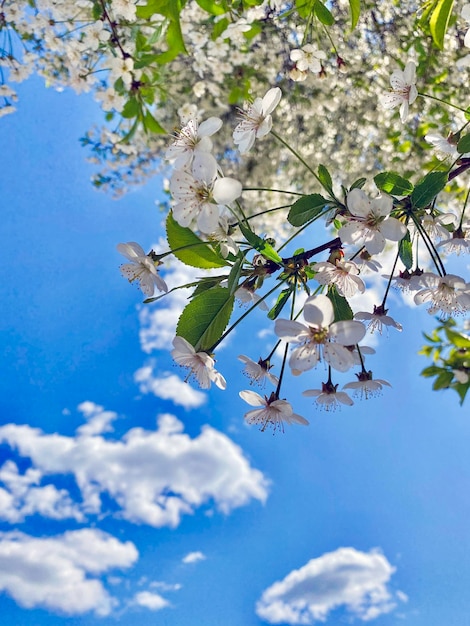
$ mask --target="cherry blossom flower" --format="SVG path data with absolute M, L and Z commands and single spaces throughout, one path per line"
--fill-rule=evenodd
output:
M 170 181 L 170 190 L 176 203 L 173 209 L 174 219 L 182 226 L 190 226 L 195 220 L 199 230 L 205 233 L 211 233 L 217 229 L 219 222 L 219 210 L 218 205 L 228 205 L 241 195 L 242 189 L 241 183 L 233 178 L 225 177 L 219 178 L 217 172 L 217 162 L 211 154 L 202 151 L 193 166 L 191 173 L 184 170 L 175 171 Z
M 372 371 L 367 372 L 364 370 L 356 375 L 359 380 L 345 384 L 342 389 L 350 389 L 354 390 L 354 395 L 363 399 L 367 399 L 381 394 L 382 387 L 385 385 L 391 387 L 390 383 L 382 379 L 373 379 Z
M 406 235 L 406 228 L 404 224 L 389 215 L 393 207 L 393 201 L 390 196 L 384 195 L 371 200 L 361 189 L 355 188 L 347 194 L 346 203 L 351 216 L 346 218 L 347 222 L 339 230 L 338 235 L 344 243 L 364 245 L 369 254 L 377 254 L 383 251 L 386 240 L 399 241 Z
M 188 341 L 181 337 L 176 336 L 173 341 L 174 350 L 171 351 L 172 358 L 180 365 L 190 369 L 190 375 L 194 376 L 202 389 L 209 389 L 213 381 L 220 389 L 226 389 L 226 381 L 222 375 L 214 368 L 214 360 L 210 355 L 205 352 L 196 352 L 194 348 Z
M 365 335 L 365 328 L 362 323 L 352 320 L 334 322 L 334 312 L 332 303 L 327 296 L 321 295 L 308 297 L 305 303 L 303 315 L 307 325 L 294 320 L 278 319 L 275 323 L 275 331 L 278 336 L 285 341 L 301 344 L 291 354 L 289 362 L 293 375 L 298 375 L 305 371 L 314 368 L 322 358 L 335 369 L 344 372 L 351 368 L 354 363 L 353 355 L 347 347 L 359 343 Z
M 459 154 L 457 150 L 456 143 L 452 142 L 453 137 L 452 133 L 447 139 L 438 133 L 429 133 L 424 136 L 425 141 L 433 146 L 436 150 L 436 156 L 441 160 L 455 160 L 459 158 Z
M 294 413 L 292 407 L 288 401 L 279 399 L 277 395 L 273 392 L 269 398 L 261 396 L 252 390 L 239 391 L 240 397 L 252 406 L 259 406 L 263 408 L 248 411 L 244 416 L 245 420 L 248 424 L 257 424 L 261 426 L 261 431 L 265 431 L 267 427 L 271 427 L 275 430 L 279 428 L 283 430 L 284 423 L 291 424 L 298 423 L 296 424 L 308 425 L 309 423 L 306 419 L 299 415 Z
M 470 3 L 466 3 L 462 8 L 461 13 L 461 17 L 468 22 L 470 22 Z M 465 35 L 464 42 L 464 46 L 468 48 L 470 48 L 470 29 L 468 29 Z
M 454 253 L 458 255 L 462 253 L 470 253 L 470 229 L 463 230 L 463 228 L 459 227 L 452 233 L 452 237 L 440 242 L 436 247 L 444 249 L 448 253 Z
M 441 277 L 430 272 L 422 274 L 420 278 L 420 285 L 425 288 L 415 293 L 414 300 L 416 304 L 430 303 L 428 312 L 433 315 L 439 311 L 447 316 L 464 313 L 470 309 L 470 284 L 465 282 L 463 278 L 452 274 L 448 274 Z
M 403 123 L 405 122 L 409 111 L 409 105 L 414 103 L 418 95 L 416 84 L 416 65 L 414 61 L 409 61 L 406 65 L 404 70 L 396 70 L 391 74 L 390 83 L 393 90 L 389 93 L 381 96 L 380 100 L 383 106 L 387 109 L 393 109 L 400 106 L 400 118 Z
M 303 73 L 309 71 L 313 73 L 320 73 L 322 70 L 321 60 L 325 60 L 327 56 L 325 52 L 320 50 L 315 46 L 311 44 L 307 44 L 300 49 L 293 49 L 290 54 L 290 59 L 295 63 L 298 70 Z
M 225 259 L 230 254 L 237 255 L 239 249 L 236 243 L 229 233 L 233 230 L 232 225 L 228 217 L 223 215 L 219 215 L 218 225 L 214 231 L 206 234 L 208 239 L 218 242 L 220 249 L 220 253 Z
M 438 216 L 434 216 L 427 214 L 422 217 L 421 224 L 426 233 L 434 240 L 447 239 L 449 238 L 449 232 L 445 227 L 446 225 L 453 224 L 455 220 L 455 216 L 450 213 L 444 213 Z
M 249 288 L 246 286 L 240 286 L 235 292 L 235 297 L 243 304 L 254 304 L 259 303 L 259 309 L 265 311 L 270 310 L 266 303 L 254 290 Z
M 353 400 L 349 397 L 347 393 L 337 390 L 338 385 L 334 385 L 330 382 L 322 383 L 322 389 L 312 389 L 304 391 L 302 395 L 307 396 L 316 397 L 316 403 L 327 411 L 333 411 L 340 407 L 340 403 L 349 406 L 354 404 Z
M 263 384 L 267 378 L 273 385 L 278 385 L 278 378 L 269 371 L 272 367 L 272 366 L 268 360 L 264 360 L 260 358 L 257 363 L 245 355 L 241 355 L 237 358 L 245 364 L 244 373 L 251 379 L 251 383 Z
M 190 165 L 195 157 L 202 152 L 211 152 L 212 148 L 212 142 L 209 137 L 218 131 L 222 125 L 222 119 L 215 117 L 211 117 L 199 124 L 197 120 L 193 118 L 188 120 L 186 124 L 176 134 L 176 139 L 167 149 L 165 155 L 166 159 L 171 160 L 175 159 L 173 166 L 177 171 Z
M 117 250 L 130 261 L 130 263 L 121 265 L 120 270 L 123 275 L 131 282 L 137 280 L 143 293 L 149 297 L 154 295 L 155 286 L 160 291 L 167 293 L 168 288 L 164 280 L 158 274 L 156 267 L 156 263 L 150 256 L 146 254 L 140 245 L 134 242 L 122 243 L 117 245 Z
M 347 298 L 352 296 L 358 292 L 364 293 L 365 289 L 364 282 L 358 277 L 359 270 L 356 264 L 350 261 L 341 260 L 337 260 L 335 264 L 328 262 L 319 262 L 314 264 L 312 268 L 316 273 L 315 278 L 320 284 L 327 285 L 334 284 L 339 294 Z
M 390 326 L 395 328 L 399 331 L 402 331 L 402 326 L 391 317 L 386 314 L 388 310 L 383 307 L 383 305 L 377 306 L 374 305 L 373 313 L 363 312 L 359 312 L 354 315 L 355 319 L 363 320 L 369 322 L 367 326 L 371 333 L 377 331 L 382 335 L 383 326 Z
M 234 143 L 238 145 L 239 153 L 245 153 L 249 151 L 254 144 L 256 138 L 260 138 L 266 135 L 271 131 L 272 125 L 272 119 L 271 114 L 278 104 L 281 98 L 282 94 L 281 90 L 277 87 L 269 90 L 262 99 L 257 97 L 252 104 L 248 105 L 247 109 L 241 112 L 242 121 L 235 128 L 233 134 Z

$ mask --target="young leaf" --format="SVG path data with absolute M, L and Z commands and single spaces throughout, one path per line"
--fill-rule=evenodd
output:
M 238 257 L 233 265 L 229 275 L 228 282 L 228 288 L 231 294 L 232 294 L 237 290 L 238 286 L 238 282 L 240 278 L 244 260 L 244 255 L 240 252 Z
M 289 288 L 282 290 L 278 297 L 276 302 L 268 314 L 268 319 L 275 320 L 281 312 L 284 306 L 287 302 L 293 290 L 293 287 L 289 287 Z
M 154 133 L 161 134 L 166 134 L 166 131 L 149 111 L 146 111 L 144 118 L 144 125 L 146 129 Z
M 282 259 L 272 246 L 263 239 L 250 230 L 248 226 L 241 222 L 240 221 L 239 226 L 241 231 L 249 244 L 261 254 L 266 258 L 275 262 L 275 263 L 282 264 Z
M 329 172 L 326 167 L 320 164 L 318 168 L 318 176 L 321 182 L 325 189 L 329 192 L 332 197 L 333 195 L 332 179 Z
M 351 13 L 351 29 L 354 30 L 357 24 L 360 14 L 361 9 L 360 4 L 360 0 L 349 0 L 350 7 Z
M 374 177 L 374 181 L 378 189 L 386 193 L 395 195 L 404 196 L 408 195 L 414 190 L 413 184 L 395 172 L 382 172 Z
M 411 195 L 411 202 L 415 208 L 424 208 L 430 204 L 438 194 L 446 185 L 448 178 L 448 172 L 440 171 L 428 173 L 415 187 Z
M 302 226 L 319 214 L 328 203 L 328 200 L 319 194 L 312 194 L 298 199 L 292 206 L 290 210 L 287 218 L 290 224 L 297 227 Z
M 410 234 L 408 230 L 406 234 L 399 243 L 399 255 L 402 262 L 407 270 L 410 270 L 413 264 L 413 259 L 412 246 Z
M 334 24 L 334 18 L 329 9 L 325 6 L 321 0 L 316 0 L 314 7 L 315 13 L 321 23 L 327 26 L 330 26 Z
M 173 217 L 170 211 L 166 221 L 166 227 L 168 244 L 173 251 L 174 256 L 187 265 L 199 268 L 209 268 L 222 267 L 227 265 L 226 260 L 217 254 L 209 245 L 204 242 L 188 228 L 180 226 Z
M 443 48 L 444 37 L 447 30 L 454 2 L 454 0 L 439 0 L 431 15 L 429 24 L 432 37 L 437 47 L 442 50 Z
M 195 347 L 196 351 L 208 350 L 219 340 L 227 326 L 233 309 L 234 297 L 227 288 L 216 287 L 201 293 L 192 299 L 182 312 L 177 325 L 176 334 L 182 337 Z
M 453 372 L 451 371 L 443 370 L 441 374 L 438 375 L 432 386 L 433 390 L 445 389 L 449 387 L 452 381 L 453 377 Z

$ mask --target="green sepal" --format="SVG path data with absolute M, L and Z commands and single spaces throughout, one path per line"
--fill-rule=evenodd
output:
M 398 248 L 400 258 L 406 269 L 410 270 L 413 264 L 413 259 L 412 244 L 410 234 L 408 228 L 406 234 L 400 241 Z
M 173 217 L 172 212 L 170 212 L 167 217 L 166 224 L 167 241 L 174 256 L 188 266 L 199 268 L 213 268 L 227 266 L 226 260 L 215 252 L 208 244 L 204 242 L 194 233 L 189 228 L 179 225 Z M 177 249 L 187 245 L 188 247 L 178 250 Z
M 302 226 L 319 214 L 328 203 L 328 200 L 319 194 L 311 194 L 311 195 L 300 197 L 290 208 L 287 219 L 291 225 L 298 227 Z
M 293 287 L 289 287 L 286 289 L 282 290 L 278 297 L 276 302 L 267 315 L 270 320 L 275 320 L 281 312 L 283 308 L 288 301 L 293 290 Z
M 448 179 L 448 172 L 445 171 L 429 172 L 415 187 L 411 195 L 411 202 L 415 208 L 425 208 L 431 203 L 442 189 L 446 186 Z
M 184 338 L 198 351 L 210 350 L 218 341 L 221 337 L 229 322 L 234 303 L 234 297 L 226 287 L 216 287 L 202 292 L 191 300 L 184 309 L 177 323 L 176 334 Z
M 406 196 L 413 192 L 414 187 L 412 183 L 394 172 L 382 172 L 374 177 L 374 181 L 378 189 L 386 193 L 401 196 Z

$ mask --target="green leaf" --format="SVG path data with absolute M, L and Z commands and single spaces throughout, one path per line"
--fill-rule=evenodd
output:
M 453 379 L 453 372 L 444 370 L 441 374 L 438 375 L 432 386 L 433 390 L 445 389 L 449 387 Z
M 318 176 L 320 181 L 326 190 L 333 196 L 332 178 L 329 172 L 326 167 L 320 164 L 318 168 Z
M 349 0 L 350 7 L 351 13 L 351 29 L 354 30 L 357 24 L 360 14 L 361 9 L 360 4 L 360 0 Z
M 291 294 L 293 290 L 293 287 L 289 287 L 289 288 L 282 290 L 278 297 L 276 302 L 268 314 L 268 318 L 272 320 L 276 319 L 281 312 L 283 308 L 288 301 Z
M 470 338 L 466 337 L 466 336 L 459 333 L 451 330 L 446 327 L 444 330 L 448 340 L 451 343 L 456 347 L 462 349 L 470 349 Z
M 225 11 L 224 7 L 219 4 L 221 3 L 214 0 L 196 0 L 197 4 L 203 9 L 209 13 L 213 15 L 224 15 Z
M 448 172 L 439 171 L 437 172 L 430 172 L 416 185 L 411 195 L 411 202 L 415 208 L 424 208 L 428 206 L 445 186 L 448 180 Z
M 144 125 L 146 129 L 154 133 L 161 134 L 166 134 L 166 131 L 149 111 L 146 111 L 144 118 Z
M 316 0 L 296 0 L 295 4 L 297 10 L 300 17 L 304 18 L 308 18 L 313 12 L 314 7 Z
M 367 179 L 363 177 L 358 179 L 351 185 L 350 190 L 355 189 L 355 188 L 362 189 L 362 188 L 367 181 Z
M 227 265 L 226 260 L 217 254 L 209 245 L 204 242 L 188 228 L 180 226 L 169 212 L 166 222 L 166 227 L 168 244 L 176 257 L 185 264 L 193 267 L 202 268 L 209 268 L 222 267 Z M 189 246 L 185 248 L 176 250 L 184 246 Z
M 470 133 L 465 135 L 464 135 L 459 141 L 457 145 L 457 149 L 460 154 L 464 154 L 470 152 Z
M 432 37 L 438 48 L 442 50 L 443 48 L 444 37 L 447 30 L 454 2 L 454 0 L 439 0 L 431 15 L 429 24 Z
M 121 113 L 122 117 L 127 118 L 134 118 L 139 114 L 140 110 L 140 106 L 138 101 L 134 98 L 130 98 L 125 104 Z
M 441 367 L 437 367 L 439 366 L 431 365 L 433 366 L 429 366 L 422 370 L 421 375 L 421 376 L 425 377 L 429 377 L 439 375 L 443 372 L 445 372 L 445 370 Z
M 328 200 L 319 194 L 313 194 L 299 198 L 291 207 L 287 218 L 290 224 L 294 226 L 302 226 L 315 217 L 320 214 L 324 207 L 328 204 Z
M 327 296 L 333 304 L 334 314 L 334 322 L 345 320 L 352 320 L 354 316 L 353 312 L 346 298 L 340 295 L 337 291 L 336 287 L 334 285 L 328 288 Z
M 374 177 L 374 181 L 378 189 L 387 193 L 402 196 L 408 195 L 413 191 L 414 187 L 412 183 L 394 172 L 382 172 Z
M 198 351 L 210 350 L 221 337 L 229 322 L 234 302 L 234 297 L 226 287 L 216 287 L 201 293 L 192 299 L 182 312 L 177 325 L 176 334 L 187 340 Z
M 228 288 L 231 294 L 232 294 L 237 290 L 240 277 L 243 265 L 244 260 L 244 256 L 241 252 L 240 255 L 237 259 L 233 265 L 229 275 L 228 282 Z
M 333 16 L 327 7 L 320 0 L 316 0 L 314 7 L 314 11 L 320 22 L 325 25 L 329 26 L 333 25 L 335 20 Z
M 399 243 L 398 249 L 400 258 L 406 269 L 410 270 L 413 264 L 413 259 L 412 246 L 410 234 L 408 230 L 406 234 Z
M 249 244 L 261 254 L 266 258 L 275 262 L 276 263 L 281 264 L 283 263 L 282 259 L 272 246 L 263 239 L 250 230 L 248 226 L 241 222 L 240 221 L 239 226 L 241 231 Z

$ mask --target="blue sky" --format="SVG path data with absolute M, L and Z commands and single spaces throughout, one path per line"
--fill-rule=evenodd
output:
M 0 443 L 0 609 L 3 624 L 29 626 L 134 624 L 251 626 L 273 623 L 372 623 L 383 626 L 404 622 L 417 626 L 463 625 L 469 612 L 470 550 L 470 474 L 468 409 L 459 407 L 456 393 L 431 393 L 430 382 L 417 374 L 427 363 L 416 354 L 422 344 L 421 329 L 431 329 L 433 321 L 425 310 L 412 310 L 395 299 L 393 314 L 404 326 L 403 334 L 391 329 L 367 365 L 393 385 L 382 396 L 333 413 L 321 412 L 300 391 L 316 385 L 302 377 L 290 382 L 285 392 L 297 412 L 311 421 L 309 427 L 294 427 L 274 436 L 243 425 L 246 406 L 237 393 L 248 386 L 236 357 L 250 346 L 253 359 L 269 350 L 273 336 L 253 340 L 264 318 L 257 316 L 258 326 L 242 327 L 218 355 L 217 367 L 229 381 L 229 388 L 196 394 L 181 385 L 182 372 L 173 365 L 165 347 L 178 303 L 176 298 L 143 308 L 140 293 L 120 276 L 116 243 L 135 240 L 147 249 L 162 236 L 162 217 L 155 204 L 161 184 L 157 179 L 117 201 L 93 190 L 89 180 L 93 170 L 77 141 L 87 128 L 100 121 L 100 112 L 89 96 L 53 92 L 34 79 L 21 87 L 17 114 L 2 118 L 3 149 L 0 155 L 0 178 L 4 253 L 0 285 L 2 357 Z M 169 268 L 167 278 L 170 284 L 178 270 Z

